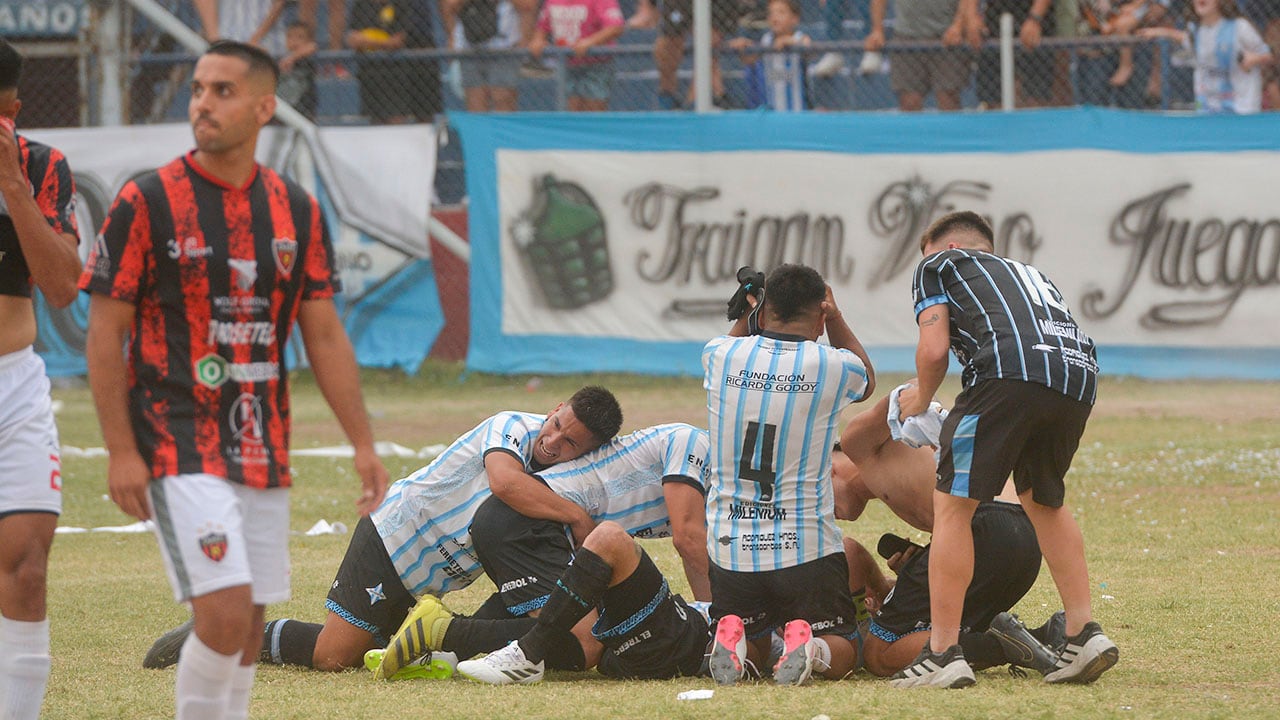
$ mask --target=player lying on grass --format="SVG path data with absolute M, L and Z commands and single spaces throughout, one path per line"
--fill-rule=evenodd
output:
M 536 623 L 526 633 L 503 648 L 481 658 L 458 663 L 458 672 L 469 679 L 498 685 L 539 682 L 543 677 L 550 642 L 598 608 L 600 616 L 593 633 L 605 648 L 597 669 L 605 676 L 622 679 L 657 679 L 698 674 L 707 651 L 708 623 L 703 614 L 688 605 L 681 596 L 672 594 L 664 577 L 640 545 L 619 524 L 605 520 L 591 532 L 571 563 L 554 583 Z
M 529 474 L 578 457 L 614 437 L 621 424 L 621 411 L 614 396 L 606 389 L 588 385 L 546 415 L 517 412 L 498 412 L 461 437 L 427 466 L 394 483 L 377 510 L 357 524 L 327 600 L 328 615 L 323 625 L 283 619 L 266 624 L 262 652 L 263 662 L 284 663 L 335 671 L 360 665 L 366 650 L 383 646 L 400 625 L 420 594 L 442 594 L 465 587 L 481 575 L 481 568 L 471 544 L 469 528 L 474 511 L 492 492 L 528 514 L 562 522 L 583 538 L 595 524 L 583 508 L 559 496 Z M 158 640 L 144 660 L 145 667 L 163 667 L 175 662 L 186 633 L 181 626 Z
M 969 663 L 976 669 L 1012 663 L 1047 673 L 1053 669 L 1056 656 L 1041 642 L 1049 640 L 1040 627 L 1038 641 L 1008 612 L 1032 587 L 1039 573 L 1041 557 L 1035 533 L 1010 486 L 994 501 L 980 504 L 973 521 L 975 555 L 979 560 L 964 600 L 963 631 L 959 639 Z M 869 501 L 879 498 L 901 519 L 919 530 L 930 532 L 933 524 L 932 499 L 936 470 L 933 448 L 927 445 L 916 447 L 893 439 L 887 417 L 896 411 L 887 395 L 868 411 L 853 418 L 843 430 L 840 445 L 844 453 L 835 459 L 836 513 L 841 520 L 858 520 Z M 865 587 L 874 611 L 863 643 L 863 664 L 869 672 L 886 677 L 908 666 L 929 638 L 928 548 L 912 547 L 889 558 L 890 567 L 898 574 L 896 583 L 887 582 L 870 554 L 851 538 L 845 538 L 851 585 L 855 592 Z M 940 418 L 930 426 L 940 428 Z
M 543 471 L 537 476 L 560 495 L 588 509 L 594 522 L 610 520 L 633 536 L 651 538 L 671 537 L 683 563 L 685 574 L 695 599 L 709 600 L 704 512 L 705 474 L 708 439 L 705 431 L 682 424 L 668 424 L 636 431 L 574 461 Z M 477 510 L 470 529 L 478 561 L 499 590 L 473 616 L 453 618 L 434 597 L 424 596 L 378 662 L 369 661 L 377 676 L 392 678 L 403 667 L 415 675 L 430 662 L 414 662 L 429 653 L 451 653 L 463 659 L 501 647 L 525 634 L 551 596 L 561 574 L 574 557 L 573 544 L 562 523 L 523 515 L 497 497 L 491 497 Z M 563 634 L 548 649 L 551 666 L 557 669 L 583 669 L 596 665 L 603 647 L 592 631 L 593 615 L 588 614 L 571 635 Z

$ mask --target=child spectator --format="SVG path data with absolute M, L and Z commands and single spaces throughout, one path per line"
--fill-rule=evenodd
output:
M 539 60 L 549 40 L 557 46 L 573 48 L 573 55 L 567 59 L 567 85 L 568 111 L 607 111 L 615 70 L 612 56 L 587 55 L 588 49 L 598 46 L 613 45 L 624 30 L 624 17 L 616 0 L 546 0 L 538 20 L 536 31 L 529 48 L 533 58 Z
M 1156 26 L 1164 19 L 1167 9 L 1166 4 L 1152 0 L 1133 0 L 1119 6 L 1110 17 L 1101 23 L 1101 34 L 1122 37 L 1132 36 L 1139 28 Z M 1110 84 L 1117 88 L 1124 87 L 1134 75 L 1134 47 L 1126 46 L 1119 49 L 1117 69 L 1110 79 Z
M 805 59 L 795 48 L 808 47 L 812 42 L 807 35 L 797 29 L 801 19 L 801 8 L 798 0 L 770 0 L 767 7 L 767 20 L 769 28 L 760 39 L 760 47 L 787 51 L 753 55 L 743 52 L 753 44 L 748 38 L 740 37 L 732 39 L 728 45 L 742 52 L 742 62 L 746 69 L 748 108 L 764 108 L 781 111 L 801 111 L 808 107 L 805 79 Z
M 286 53 L 279 61 L 280 77 L 277 89 L 277 96 L 286 101 L 310 120 L 314 121 L 316 115 L 318 100 L 315 79 L 315 65 L 311 56 L 317 51 L 313 28 L 305 21 L 294 21 L 287 26 L 285 36 Z
M 1197 108 L 1202 112 L 1246 114 L 1258 112 L 1261 108 L 1263 85 L 1261 67 L 1272 62 L 1273 58 L 1270 50 L 1251 23 L 1242 17 L 1235 0 L 1193 0 L 1193 8 L 1200 22 L 1189 24 L 1187 31 L 1168 28 L 1148 28 L 1137 31 L 1139 36 L 1149 38 L 1167 38 L 1177 40 L 1194 51 L 1196 59 L 1194 82 Z

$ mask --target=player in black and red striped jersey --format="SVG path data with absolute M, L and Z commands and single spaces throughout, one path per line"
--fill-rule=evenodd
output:
M 123 511 L 140 519 L 153 518 L 175 597 L 192 605 L 195 626 L 183 649 L 177 672 L 177 717 L 246 717 L 266 604 L 288 599 L 289 404 L 284 350 L 296 319 L 318 384 L 355 449 L 355 466 L 365 489 L 357 504 L 362 515 L 377 507 L 385 492 L 387 474 L 374 452 L 372 434 L 361 396 L 354 353 L 331 298 L 337 289 L 331 247 L 317 202 L 298 186 L 253 160 L 259 131 L 274 115 L 278 70 L 270 56 L 247 44 L 220 40 L 195 64 L 189 113 L 197 149 L 123 187 L 93 247 L 80 283 L 91 295 L 88 352 L 90 382 L 109 454 L 108 484 L 112 498 Z M 128 367 L 119 349 L 128 340 Z
M 63 308 L 76 298 L 75 280 L 80 270 L 72 175 L 60 151 L 14 134 L 14 122 L 21 108 L 17 87 L 23 59 L 13 47 L 0 38 L 0 706 L 6 719 L 33 720 L 38 716 L 50 671 L 49 628 L 46 612 L 46 567 L 61 505 L 60 451 L 44 364 L 32 347 L 36 337 L 36 318 L 32 298 L 33 287 L 39 287 L 47 302 Z

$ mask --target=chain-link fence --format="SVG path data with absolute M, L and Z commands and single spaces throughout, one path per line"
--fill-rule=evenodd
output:
M 1143 27 L 1184 26 L 1187 10 L 1152 0 L 1140 19 L 1125 14 L 1132 5 L 1102 0 L 1063 3 L 1039 13 L 1031 0 L 985 0 L 981 18 L 965 25 L 934 6 L 928 18 L 919 6 L 926 0 L 713 0 L 711 95 L 720 108 L 847 111 L 935 108 L 943 110 L 1088 104 L 1129 108 L 1188 109 L 1195 106 L 1191 83 L 1195 58 L 1178 43 L 1138 37 Z M 283 60 L 282 96 L 319 124 L 372 124 L 430 119 L 443 111 L 568 110 L 646 111 L 687 109 L 693 105 L 692 0 L 618 0 L 616 11 L 612 1 L 516 0 L 303 0 L 287 3 L 266 33 L 254 8 L 266 13 L 274 4 L 268 0 L 208 1 L 225 11 L 220 27 L 253 37 Z M 163 28 L 124 0 L 0 0 L 0 17 L 25 18 L 24 23 L 0 29 L 29 58 L 21 90 L 24 126 L 66 126 L 184 120 L 193 57 Z M 147 1 L 164 6 L 179 22 L 200 31 L 205 23 L 192 0 Z M 1008 49 L 1001 54 L 1000 16 L 1010 18 Z M 1280 37 L 1280 20 L 1259 18 L 1270 38 Z

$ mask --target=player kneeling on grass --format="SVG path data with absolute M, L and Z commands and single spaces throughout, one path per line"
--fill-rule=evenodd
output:
M 571 564 L 557 581 L 534 626 L 523 637 L 482 658 L 458 663 L 457 672 L 472 680 L 494 684 L 532 683 L 542 681 L 549 642 L 566 632 L 598 606 L 601 616 L 592 633 L 606 648 L 597 668 L 604 676 L 622 679 L 653 679 L 697 675 L 706 652 L 709 622 L 678 595 L 671 594 L 667 581 L 639 544 L 619 525 L 608 520 L 595 528 L 588 536 Z

